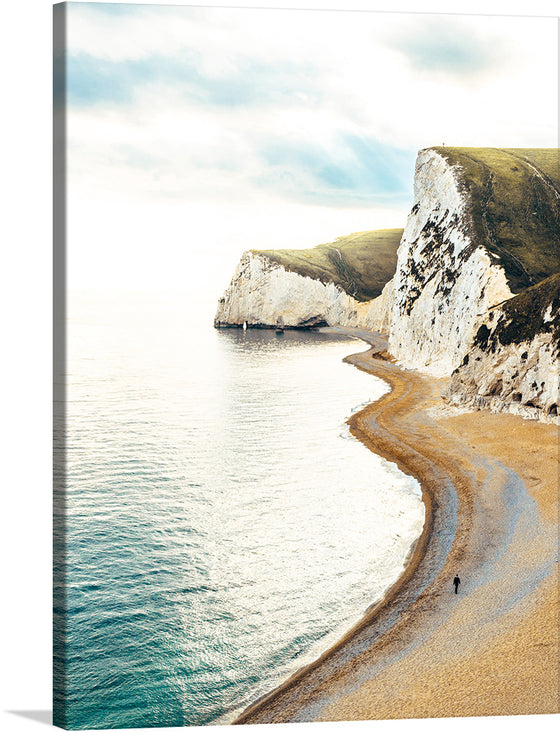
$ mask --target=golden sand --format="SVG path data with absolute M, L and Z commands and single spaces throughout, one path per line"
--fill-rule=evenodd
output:
M 508 415 L 477 412 L 431 417 L 441 403 L 439 381 L 395 366 L 390 360 L 375 358 L 372 350 L 346 359 L 359 368 L 385 379 L 393 390 L 348 420 L 353 435 L 421 482 L 426 510 L 426 525 L 398 582 L 335 647 L 243 713 L 236 723 L 253 723 L 556 713 L 560 711 L 559 644 L 558 523 L 559 449 L 558 428 Z M 462 577 L 458 595 L 453 592 L 452 580 L 456 572 Z

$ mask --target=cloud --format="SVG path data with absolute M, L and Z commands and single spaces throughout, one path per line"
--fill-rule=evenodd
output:
M 133 97 L 135 81 L 135 72 L 130 64 L 117 63 L 85 54 L 72 55 L 67 59 L 66 68 L 67 99 L 69 104 L 77 107 L 87 105 L 113 103 L 130 103 Z
M 202 105 L 230 107 L 250 107 L 270 105 L 288 104 L 303 100 L 315 103 L 320 102 L 320 93 L 313 67 L 310 63 L 298 65 L 288 60 L 284 63 L 273 65 L 259 60 L 241 59 L 224 74 L 216 76 L 205 71 L 203 57 L 195 51 L 183 51 L 182 55 L 153 54 L 142 58 L 114 60 L 83 53 L 69 54 L 66 64 L 67 72 L 67 97 L 69 104 L 78 106 L 116 104 L 129 104 L 141 95 L 144 90 L 159 87 L 164 94 L 166 90 L 173 89 L 175 96 L 185 98 Z
M 483 24 L 468 17 L 459 19 L 452 17 L 428 17 L 418 19 L 413 28 L 401 32 L 397 32 L 390 36 L 390 46 L 402 54 L 416 71 L 451 75 L 464 79 L 482 74 L 489 74 L 511 63 L 513 59 L 511 44 L 508 44 L 504 35 L 494 31 L 494 25 L 491 18 L 485 33 Z
M 405 52 L 411 63 L 417 68 L 428 71 L 443 71 L 463 75 L 488 71 L 500 56 L 494 50 L 485 44 L 473 42 L 473 39 L 458 38 L 454 35 L 443 35 L 440 31 L 430 36 L 417 37 L 411 42 L 407 43 Z
M 148 247 L 159 231 L 179 249 L 186 238 L 204 250 L 226 253 L 231 247 L 308 246 L 357 230 L 404 225 L 411 204 L 414 161 L 418 149 L 432 145 L 535 147 L 557 144 L 557 26 L 549 19 L 259 10 L 165 6 L 115 6 L 73 3 L 68 5 L 68 165 L 74 241 L 92 242 L 91 218 L 103 223 L 105 211 L 112 211 L 124 233 L 136 209 L 143 223 L 135 226 L 134 239 Z M 105 247 L 121 247 L 126 262 L 126 239 L 107 228 Z
M 360 135 L 347 131 L 340 131 L 333 142 L 327 146 L 319 145 L 311 140 L 287 139 L 267 140 L 257 149 L 262 161 L 261 172 L 256 181 L 260 187 L 268 188 L 288 197 L 334 205 L 369 205 L 384 198 L 402 199 L 410 197 L 410 184 L 412 179 L 416 150 L 404 150 L 385 145 L 374 138 Z

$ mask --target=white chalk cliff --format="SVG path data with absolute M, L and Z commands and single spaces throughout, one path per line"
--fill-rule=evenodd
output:
M 498 412 L 504 411 L 547 422 L 559 423 L 560 373 L 559 353 L 560 313 L 560 277 L 553 276 L 526 292 L 484 314 L 478 321 L 478 329 L 471 346 L 459 367 L 455 369 L 443 397 L 452 404 L 478 408 L 485 408 Z M 522 313 L 524 322 L 520 324 L 515 312 Z
M 460 172 L 436 151 L 429 149 L 418 153 L 414 183 L 415 202 L 409 215 L 398 253 L 397 269 L 394 278 L 394 300 L 389 345 L 390 353 L 408 367 L 424 370 L 439 376 L 448 375 L 462 360 L 468 348 L 478 316 L 494 305 L 512 296 L 502 266 L 493 262 L 488 251 L 474 240 L 468 196 L 460 187 Z
M 288 328 L 298 328 L 328 325 L 354 326 L 383 331 L 388 328 L 392 303 L 390 284 L 378 298 L 364 303 L 358 301 L 331 282 L 326 283 L 290 271 L 260 254 L 249 251 L 243 254 L 229 286 L 219 301 L 214 323 L 216 327 L 231 326 L 242 326 L 245 322 L 248 327 L 274 327 L 279 323 Z

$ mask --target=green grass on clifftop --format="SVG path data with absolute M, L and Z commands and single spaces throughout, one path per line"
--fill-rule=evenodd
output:
M 437 147 L 434 149 L 452 163 L 460 166 L 462 181 L 471 198 L 475 238 L 497 256 L 505 271 L 511 289 L 515 294 L 537 283 L 560 270 L 560 149 L 455 148 Z
M 393 277 L 396 268 L 397 250 L 404 229 L 387 229 L 374 231 L 361 232 L 337 238 L 334 242 L 319 245 L 311 249 L 251 250 L 256 254 L 262 255 L 281 265 L 287 270 L 328 283 L 332 282 L 361 302 L 378 296 L 387 282 Z

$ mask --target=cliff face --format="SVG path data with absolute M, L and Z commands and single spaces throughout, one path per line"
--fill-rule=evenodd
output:
M 374 330 L 383 330 L 389 326 L 391 299 L 389 290 L 372 301 L 360 302 L 332 282 L 324 282 L 289 271 L 263 254 L 251 252 L 244 252 L 230 284 L 223 296 L 219 301 L 214 323 L 216 327 L 242 326 L 245 322 L 248 327 L 275 327 L 279 325 L 290 328 L 299 328 L 335 325 L 363 327 Z
M 525 417 L 558 423 L 560 387 L 559 357 L 560 353 L 560 275 L 556 274 L 486 313 L 477 321 L 478 328 L 471 347 L 458 368 L 454 370 L 450 383 L 443 396 L 452 404 L 515 413 Z
M 335 313 L 339 316 L 346 312 L 349 316 L 352 311 L 352 299 L 333 283 L 325 284 L 318 280 L 287 271 L 284 267 L 259 254 L 244 252 L 233 278 L 223 297 L 219 301 L 215 321 L 216 326 L 240 326 L 245 323 L 252 327 L 275 327 L 279 322 L 288 327 L 307 327 L 331 324 L 335 318 Z
M 449 374 L 461 361 L 468 347 L 478 315 L 497 303 L 511 297 L 504 271 L 484 246 L 475 239 L 469 196 L 461 189 L 459 170 L 434 149 L 419 152 L 416 166 L 414 186 L 415 199 L 398 252 L 396 273 L 394 279 L 394 301 L 389 345 L 391 353 L 408 367 L 424 369 L 439 376 Z
M 402 228 L 358 233 L 339 238 L 334 242 L 305 250 L 274 250 L 248 251 L 243 254 L 230 285 L 218 303 L 215 323 L 217 327 L 240 326 L 246 322 L 249 327 L 274 327 L 280 322 L 286 327 L 310 327 L 322 325 L 358 326 L 378 330 L 388 330 L 392 304 L 390 287 L 385 287 L 395 271 L 397 249 L 402 233 Z

